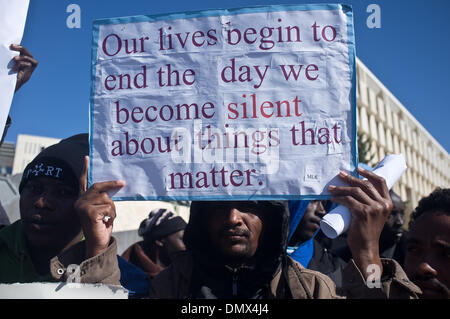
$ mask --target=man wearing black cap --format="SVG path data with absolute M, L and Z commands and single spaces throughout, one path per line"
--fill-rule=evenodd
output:
M 115 239 L 111 237 L 112 223 L 115 216 L 115 205 L 107 195 L 107 191 L 124 186 L 124 182 L 116 181 L 97 183 L 87 190 L 87 157 L 89 148 L 87 134 L 80 134 L 68 138 L 44 150 L 25 168 L 19 188 L 20 196 L 20 209 L 21 219 L 0 231 L 0 282 L 4 283 L 66 280 L 69 276 L 68 269 L 70 265 L 75 265 L 80 271 L 79 282 L 100 282 L 112 284 L 119 284 L 120 274 L 117 267 L 116 246 Z M 103 220 L 105 216 L 111 217 L 108 221 Z
M 146 272 L 150 279 L 154 277 L 171 263 L 174 256 L 179 252 L 185 250 L 185 246 L 183 240 L 184 231 L 186 223 L 181 216 L 177 216 L 168 209 L 156 209 L 151 211 L 148 217 L 142 221 L 138 230 L 139 236 L 143 237 L 143 241 L 138 242 L 129 247 L 122 255 L 126 260 L 134 264 Z

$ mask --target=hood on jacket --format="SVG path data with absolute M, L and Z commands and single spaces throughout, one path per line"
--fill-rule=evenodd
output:
M 264 290 L 266 293 L 270 282 L 286 262 L 286 255 L 287 241 L 289 233 L 289 210 L 287 201 L 250 201 L 262 208 L 260 209 L 267 212 L 263 217 L 263 224 L 265 236 L 256 252 L 257 261 L 255 265 L 251 265 L 242 271 L 241 281 L 257 280 L 261 281 L 259 287 L 253 287 L 254 291 L 247 291 L 245 295 L 248 298 L 253 298 L 257 289 L 261 290 L 261 286 L 265 286 Z M 222 202 L 205 202 L 193 201 L 191 205 L 189 222 L 185 229 L 184 242 L 188 251 L 190 251 L 194 258 L 194 264 L 201 265 L 205 268 L 209 268 L 214 275 L 214 281 L 217 281 L 217 286 L 221 285 L 220 281 L 227 281 L 228 276 L 225 270 L 223 274 L 216 272 L 228 267 L 220 263 L 220 257 L 208 237 L 208 233 L 206 227 L 207 215 L 211 209 Z M 200 271 L 200 277 L 206 277 L 202 268 Z M 205 283 L 193 283 L 201 286 Z M 228 283 L 221 283 L 226 286 Z

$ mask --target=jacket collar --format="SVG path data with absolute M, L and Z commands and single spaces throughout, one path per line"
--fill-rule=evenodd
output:
M 6 247 L 13 255 L 19 259 L 24 255 L 29 257 L 24 234 L 22 221 L 19 220 L 8 226 L 3 228 L 0 232 L 0 245 Z
M 24 232 L 23 228 L 23 224 L 21 220 L 19 220 L 8 226 L 3 228 L 0 232 L 0 247 L 4 247 L 8 251 L 10 256 L 14 259 L 17 264 L 18 269 L 13 271 L 14 275 L 11 275 L 14 282 L 19 282 L 23 283 L 30 282 L 53 281 L 51 275 L 40 276 L 36 271 L 29 254 Z M 10 277 L 7 274 L 5 278 Z

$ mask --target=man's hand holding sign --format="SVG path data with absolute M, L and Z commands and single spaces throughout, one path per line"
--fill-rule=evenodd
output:
M 86 259 L 98 255 L 107 248 L 110 242 L 114 220 L 116 216 L 115 205 L 106 192 L 126 186 L 124 181 L 111 181 L 96 183 L 87 189 L 88 163 L 89 159 L 86 155 L 83 174 L 81 175 L 79 183 L 80 187 L 80 197 L 75 203 L 75 208 L 79 216 L 86 242 Z

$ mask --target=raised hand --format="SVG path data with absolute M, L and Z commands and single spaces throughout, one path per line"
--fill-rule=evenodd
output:
M 354 260 L 358 267 L 365 276 L 367 275 L 366 270 L 369 265 L 374 264 L 378 265 L 382 272 L 382 266 L 379 254 L 379 239 L 381 232 L 393 206 L 385 180 L 372 172 L 359 168 L 357 172 L 368 180 L 359 179 L 343 172 L 339 174 L 340 178 L 350 186 L 330 186 L 329 190 L 335 197 L 330 198 L 333 202 L 341 204 L 347 207 L 352 214 L 352 218 L 347 237 L 347 241 Z
M 25 83 L 29 80 L 33 72 L 37 66 L 38 62 L 28 50 L 24 47 L 20 45 L 11 44 L 10 48 L 11 50 L 20 52 L 20 56 L 16 56 L 12 59 L 15 61 L 15 65 L 13 66 L 13 70 L 17 72 L 17 80 L 15 90 L 16 91 Z
M 80 188 L 80 196 L 75 204 L 75 208 L 79 216 L 86 242 L 86 259 L 97 255 L 107 248 L 109 244 L 112 232 L 114 220 L 116 216 L 116 212 L 114 203 L 106 192 L 126 186 L 124 181 L 111 181 L 95 183 L 87 190 L 87 182 L 89 157 L 86 155 L 85 160 L 84 170 L 79 182 Z

